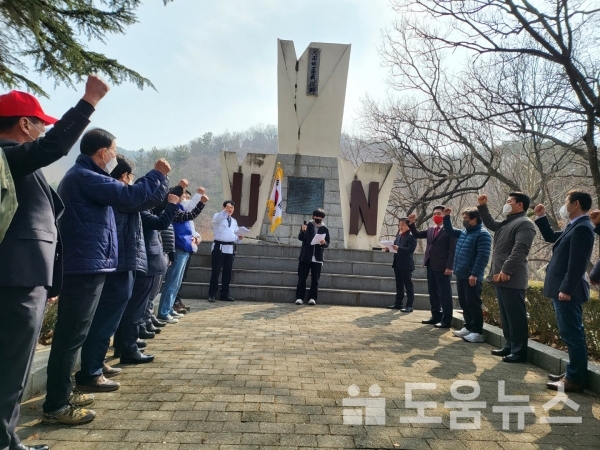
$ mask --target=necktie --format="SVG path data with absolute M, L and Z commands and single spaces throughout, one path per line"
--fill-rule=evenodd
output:
M 227 219 L 228 223 L 228 227 L 232 226 L 231 225 L 231 217 L 228 217 Z
M 434 231 L 433 239 L 434 237 L 434 240 L 437 236 L 440 230 L 440 227 L 436 227 Z

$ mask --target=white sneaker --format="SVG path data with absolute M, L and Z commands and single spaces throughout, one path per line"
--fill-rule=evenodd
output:
M 168 316 L 157 316 L 158 320 L 160 320 L 168 324 L 171 324 L 178 323 L 178 319 L 176 319 L 170 315 L 166 315 Z
M 315 305 L 316 303 L 317 302 L 313 299 L 311 299 L 308 301 L 308 305 Z
M 484 338 L 481 334 L 473 332 L 465 336 L 463 336 L 463 339 L 468 342 L 475 343 L 482 343 L 484 342 Z
M 297 299 L 295 302 L 296 305 L 301 305 L 303 304 L 303 300 L 301 299 Z
M 460 330 L 455 331 L 454 330 L 453 335 L 457 337 L 461 337 L 469 335 L 471 332 L 464 327 Z

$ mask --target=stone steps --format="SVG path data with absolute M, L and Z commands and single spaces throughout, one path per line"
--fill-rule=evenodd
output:
M 391 267 L 393 256 L 380 251 L 333 249 L 327 249 L 319 286 L 319 303 L 353 306 L 364 306 L 383 307 L 391 305 L 395 299 L 395 282 L 394 273 Z M 233 268 L 230 294 L 238 300 L 246 301 L 289 302 L 295 301 L 295 292 L 297 281 L 299 246 L 266 244 L 260 241 L 249 241 L 237 246 L 237 252 Z M 207 299 L 210 276 L 211 259 L 210 255 L 212 242 L 202 242 L 197 253 L 192 256 L 188 275 L 182 286 L 182 294 L 183 298 Z M 423 254 L 415 254 L 416 267 L 413 276 L 415 288 L 414 309 L 430 309 L 426 278 L 426 268 L 422 267 Z M 310 277 L 306 284 L 310 285 Z M 454 294 L 456 290 L 453 282 Z
M 393 304 L 395 299 L 395 292 L 385 292 L 354 290 L 347 290 L 324 288 L 319 287 L 319 294 L 317 302 L 321 304 L 352 306 L 385 307 Z M 295 287 L 285 286 L 247 285 L 230 283 L 230 294 L 235 297 L 236 301 L 255 301 L 281 303 L 295 302 Z M 182 285 L 181 293 L 182 298 L 203 299 L 208 299 L 208 283 L 186 281 Z M 430 310 L 429 296 L 425 294 L 415 294 L 414 309 L 425 310 Z
M 395 279 L 392 275 L 387 277 L 350 275 L 322 272 L 319 283 L 319 288 L 329 289 L 352 290 L 387 292 L 395 292 Z M 231 283 L 242 285 L 260 285 L 290 287 L 295 287 L 298 279 L 296 271 L 285 271 L 246 269 L 234 268 Z M 186 280 L 187 282 L 206 283 L 210 281 L 211 268 L 206 267 L 190 267 Z M 412 278 L 416 293 L 427 294 L 427 279 Z

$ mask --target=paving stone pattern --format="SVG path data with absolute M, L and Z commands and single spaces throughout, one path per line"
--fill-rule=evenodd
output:
M 28 445 L 49 442 L 52 450 L 73 449 L 200 449 L 204 450 L 263 449 L 489 449 L 598 449 L 600 445 L 600 398 L 587 394 L 570 394 L 569 398 L 580 406 L 576 412 L 561 402 L 546 413 L 543 406 L 555 396 L 544 388 L 546 372 L 530 364 L 508 364 L 491 355 L 489 344 L 469 344 L 451 334 L 420 323 L 429 313 L 421 311 L 408 315 L 383 309 L 321 305 L 315 307 L 259 303 L 210 304 L 205 301 L 188 301 L 193 310 L 178 324 L 166 326 L 165 331 L 149 342 L 148 351 L 156 355 L 156 363 L 124 367 L 124 373 L 116 378 L 123 386 L 114 393 L 98 394 L 94 409 L 99 413 L 94 423 L 76 427 L 40 425 L 42 397 L 24 403 L 19 433 Z M 485 401 L 479 429 L 450 429 L 450 411 L 443 402 L 454 401 L 450 389 L 457 380 L 478 381 L 481 391 L 475 401 Z M 385 425 L 344 425 L 344 399 L 385 399 Z M 436 389 L 415 391 L 413 401 L 437 402 L 434 408 L 425 410 L 425 416 L 441 416 L 441 423 L 401 423 L 401 419 L 416 416 L 416 410 L 406 408 L 406 383 L 435 383 Z M 503 430 L 502 414 L 493 410 L 493 406 L 533 406 L 536 412 L 524 414 L 524 429 L 520 431 L 516 413 L 510 416 L 509 430 Z M 498 401 L 498 380 L 504 380 L 506 395 L 530 395 L 529 403 Z M 582 417 L 582 424 L 539 423 L 548 414 L 560 418 Z M 369 388 L 377 384 L 381 391 L 378 397 L 370 397 Z M 357 397 L 348 395 L 351 384 L 361 390 Z M 459 388 L 458 393 L 467 397 L 473 388 Z M 360 408 L 370 418 L 373 413 Z

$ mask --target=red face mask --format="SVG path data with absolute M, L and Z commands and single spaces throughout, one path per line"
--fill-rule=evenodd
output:
M 443 220 L 443 217 L 441 216 L 433 216 L 433 222 L 437 225 L 438 225 L 442 224 Z

